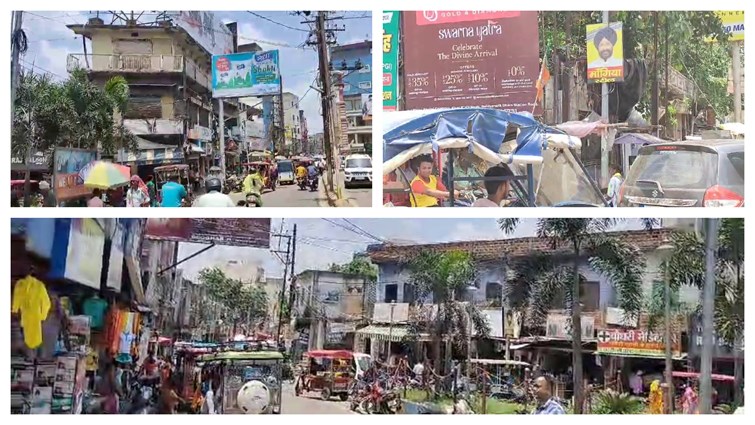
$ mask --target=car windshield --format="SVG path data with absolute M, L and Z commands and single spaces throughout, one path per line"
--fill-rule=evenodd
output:
M 282 162 L 278 163 L 278 172 L 280 173 L 291 172 L 293 171 L 293 167 L 291 162 Z
M 659 183 L 662 188 L 693 189 L 707 188 L 714 183 L 717 170 L 717 153 L 695 149 L 680 149 L 675 146 L 660 146 L 643 148 L 635 161 L 632 165 L 626 179 L 626 184 L 634 186 L 639 181 L 650 181 Z
M 352 159 L 347 159 L 346 163 L 345 168 L 371 168 L 371 160 L 368 158 L 354 158 Z

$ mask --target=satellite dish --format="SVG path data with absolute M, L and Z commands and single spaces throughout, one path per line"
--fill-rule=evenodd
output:
M 256 380 L 252 380 L 243 385 L 239 390 L 237 394 L 237 404 L 238 406 L 244 414 L 261 414 L 265 412 L 270 404 L 271 400 L 270 390 L 263 382 Z

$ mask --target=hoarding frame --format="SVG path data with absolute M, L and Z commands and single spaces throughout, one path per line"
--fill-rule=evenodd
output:
M 282 83 L 280 69 L 280 59 L 279 50 L 268 50 L 270 51 L 235 53 L 212 56 L 211 71 L 213 98 L 233 98 L 271 96 L 279 96 Z M 248 68 L 248 74 L 243 71 L 244 75 L 239 82 L 238 75 L 234 76 L 234 62 L 236 70 Z M 235 86 L 230 82 L 235 81 L 239 84 Z M 262 66 L 266 69 L 263 73 Z

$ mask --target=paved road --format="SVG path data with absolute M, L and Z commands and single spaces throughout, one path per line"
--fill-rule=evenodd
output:
M 297 185 L 276 186 L 276 191 L 266 191 L 263 195 L 263 207 L 329 207 L 321 179 L 317 192 L 312 192 L 308 190 L 300 190 Z M 371 206 L 372 191 L 370 187 L 360 187 L 344 190 L 345 197 L 351 200 L 361 207 L 367 207 Z M 231 196 L 235 203 L 243 199 L 243 193 L 232 193 Z
M 282 414 L 354 414 L 350 411 L 348 402 L 343 402 L 335 398 L 328 401 L 324 401 L 319 398 L 319 393 L 312 392 L 303 394 L 302 396 L 297 397 L 294 392 L 293 385 L 289 383 L 285 383 L 283 387 L 282 404 Z

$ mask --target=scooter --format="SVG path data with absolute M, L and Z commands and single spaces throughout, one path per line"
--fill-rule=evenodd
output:
M 318 190 L 319 180 L 319 178 L 315 176 L 316 177 L 309 177 L 308 179 L 308 183 L 307 183 L 309 187 L 311 192 L 314 192 Z
M 298 177 L 297 180 L 297 185 L 298 185 L 300 190 L 306 190 L 307 188 L 307 179 L 303 177 Z
M 261 197 L 257 194 L 253 193 L 250 193 L 246 195 L 246 207 L 262 207 L 262 201 Z

